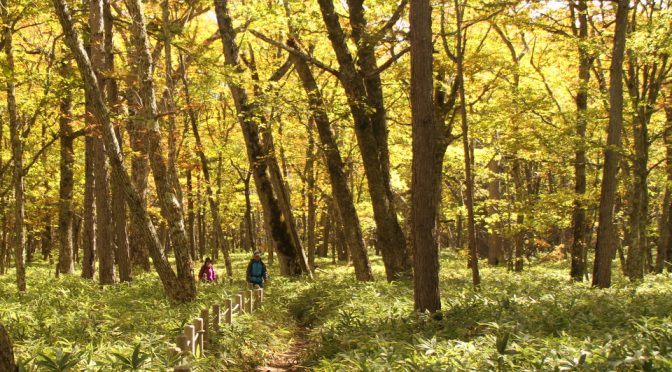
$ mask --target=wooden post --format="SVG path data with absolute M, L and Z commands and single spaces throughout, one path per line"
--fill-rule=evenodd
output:
M 225 323 L 229 325 L 232 323 L 233 302 L 231 298 L 225 300 L 226 313 L 225 316 Z
M 253 312 L 253 301 L 254 303 L 253 296 L 253 290 L 249 290 L 247 292 L 246 307 L 246 312 L 247 310 L 248 314 L 252 314 Z
M 239 299 L 239 313 L 241 313 L 245 311 L 246 309 L 246 304 L 245 291 L 242 291 L 238 293 Z
M 199 356 L 203 357 L 204 337 L 205 333 L 204 328 L 204 322 L 202 318 L 195 318 L 192 323 L 195 331 L 195 341 L 192 347 L 193 353 L 196 357 L 196 352 L 197 346 L 200 350 L 200 354 Z
M 194 341 L 195 335 L 195 327 L 192 325 L 185 325 L 184 328 L 184 335 L 186 338 L 188 343 L 187 348 L 182 351 L 187 350 L 191 352 L 191 354 L 195 356 L 195 345 Z
M 259 288 L 255 290 L 255 308 L 258 309 L 262 305 L 263 299 L 263 289 Z
M 238 307 L 237 313 L 239 314 L 242 313 L 243 309 L 244 301 L 242 294 L 238 294 L 236 296 L 235 295 Z
M 177 348 L 179 348 L 181 353 L 187 352 L 189 347 L 188 338 L 184 333 L 183 335 L 177 336 L 176 341 Z
M 181 349 L 179 346 L 174 346 L 176 347 L 169 347 L 168 350 L 168 355 L 170 359 L 174 359 L 178 357 L 180 354 L 182 350 Z M 178 336 L 178 338 L 180 337 L 184 337 L 182 336 Z
M 213 328 L 215 332 L 219 331 L 220 327 L 221 317 L 221 307 L 219 304 L 215 304 L 214 306 L 213 304 Z
M 191 368 L 189 366 L 181 365 L 180 366 L 176 366 L 174 369 L 174 372 L 191 372 Z
M 209 338 L 209 318 L 210 320 L 209 314 L 209 310 L 206 308 L 201 310 L 201 316 L 203 324 L 203 340 L 204 344 L 208 342 Z

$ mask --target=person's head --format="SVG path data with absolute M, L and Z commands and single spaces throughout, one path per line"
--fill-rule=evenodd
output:
M 212 266 L 212 262 L 211 258 L 207 257 L 205 260 L 205 265 L 208 266 Z
M 260 260 L 261 258 L 261 252 L 257 250 L 253 254 L 253 258 L 256 260 Z

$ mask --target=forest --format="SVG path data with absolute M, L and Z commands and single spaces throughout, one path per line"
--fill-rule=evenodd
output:
M 665 0 L 0 0 L 0 371 L 238 371 L 672 370 L 672 47 L 672 2 Z M 220 308 L 254 285 L 265 287 L 258 308 L 228 310 L 228 324 L 208 329 L 199 354 L 175 347 L 175 339 L 203 309 Z M 202 314 L 204 328 L 213 326 Z

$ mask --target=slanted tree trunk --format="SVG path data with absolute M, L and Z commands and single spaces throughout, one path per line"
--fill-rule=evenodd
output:
M 592 60 L 586 45 L 588 34 L 587 0 L 579 0 L 576 6 L 571 3 L 573 19 L 578 19 L 579 27 L 574 26 L 575 34 L 578 38 L 579 64 L 579 88 L 575 98 L 577 111 L 576 122 L 576 133 L 579 140 L 575 151 L 574 172 L 575 170 L 574 205 L 572 217 L 572 223 L 573 239 L 571 249 L 571 263 L 570 276 L 575 281 L 582 281 L 586 271 L 585 253 L 588 243 L 588 222 L 586 218 L 586 209 L 584 199 L 586 191 L 586 166 L 587 160 L 585 147 L 588 101 L 588 85 L 590 77 L 590 71 Z
M 65 83 L 61 90 L 63 92 L 60 97 L 59 108 L 60 112 L 59 123 L 60 147 L 60 173 L 59 196 L 59 256 L 58 271 L 62 274 L 71 274 L 74 270 L 73 243 L 73 224 L 74 216 L 73 199 L 74 177 L 74 155 L 72 121 L 72 110 L 73 102 L 71 86 Z M 73 74 L 69 61 L 65 60 L 60 63 L 59 73 L 64 80 L 70 78 Z
M 105 146 L 99 132 L 100 123 L 96 122 L 96 116 L 87 110 L 88 118 L 94 123 L 94 164 L 96 216 L 96 248 L 99 264 L 99 284 L 113 284 L 116 280 L 114 261 L 113 235 L 108 172 L 109 165 L 105 153 Z M 92 67 L 103 91 L 106 91 L 102 72 L 105 68 L 104 31 L 103 0 L 91 0 L 90 5 L 89 25 L 90 35 L 90 55 Z
M 604 162 L 600 196 L 596 250 L 592 283 L 593 287 L 608 288 L 611 284 L 611 266 L 617 243 L 615 239 L 617 235 L 614 226 L 614 204 L 617 185 L 617 177 L 621 143 L 621 136 L 623 124 L 623 73 L 622 69 L 626 40 L 629 0 L 618 0 L 612 56 L 610 70 L 609 105 L 609 122 L 607 132 L 607 143 L 604 152 Z
M 411 2 L 410 13 L 411 64 L 412 146 L 413 151 L 412 168 L 412 182 L 411 231 L 414 256 L 414 306 L 417 311 L 423 312 L 428 311 L 433 313 L 441 309 L 439 286 L 439 265 L 437 231 L 437 217 L 440 198 L 440 170 L 434 164 L 437 143 L 438 131 L 434 118 L 433 95 L 433 75 L 432 8 L 430 0 L 415 0 Z
M 340 66 L 339 79 L 346 93 L 348 102 L 355 124 L 355 130 L 369 188 L 377 229 L 378 241 L 382 248 L 383 258 L 388 282 L 401 275 L 407 275 L 411 269 L 411 261 L 406 246 L 406 240 L 398 220 L 389 179 L 389 159 L 387 148 L 386 112 L 384 107 L 379 73 L 371 70 L 377 70 L 373 51 L 374 45 L 363 41 L 366 24 L 362 2 L 358 0 L 348 1 L 351 22 L 353 29 L 353 37 L 361 47 L 358 52 L 359 73 L 353 56 L 348 48 L 346 34 L 341 25 L 339 16 L 334 9 L 333 0 L 318 0 L 324 22 L 327 28 L 328 36 Z
M 13 40 L 12 22 L 9 13 L 10 9 L 8 0 L 1 0 L 0 8 L 3 24 L 4 49 L 6 57 L 6 84 L 7 106 L 9 122 L 13 164 L 13 181 L 15 202 L 14 209 L 14 251 L 16 271 L 16 279 L 17 287 L 20 292 L 26 291 L 25 265 L 26 259 L 26 243 L 24 185 L 23 156 L 23 145 L 21 136 L 22 130 L 18 117 L 15 90 Z
M 79 68 L 87 95 L 91 100 L 92 111 L 102 125 L 102 132 L 108 156 L 112 164 L 113 176 L 120 180 L 130 211 L 141 224 L 144 240 L 149 247 L 153 262 L 168 296 L 171 300 L 180 302 L 193 300 L 196 294 L 191 262 L 183 260 L 181 255 L 177 255 L 178 276 L 173 272 L 168 261 L 161 251 L 161 246 L 151 219 L 132 183 L 120 155 L 120 150 L 114 130 L 110 122 L 109 112 L 105 104 L 98 81 L 76 32 L 68 9 L 64 0 L 52 0 L 65 36 L 65 42 L 73 54 Z M 160 189 L 159 194 L 161 198 L 171 197 L 165 188 L 167 184 L 160 178 L 154 181 Z M 161 152 L 158 145 L 155 141 L 151 153 Z M 136 28 L 143 24 L 142 19 L 134 18 Z M 161 174 L 161 167 L 156 167 L 160 170 L 153 172 Z
M 352 194 L 349 189 L 343 161 L 341 157 L 339 147 L 332 129 L 323 98 L 311 70 L 304 60 L 294 56 L 293 60 L 296 71 L 301 80 L 307 95 L 313 119 L 316 125 L 332 187 L 332 195 L 343 224 L 346 242 L 352 255 L 357 279 L 363 281 L 372 281 L 373 277 L 361 228 L 359 217 L 355 208 Z M 328 243 L 329 227 L 329 219 L 323 212 L 324 230 L 324 241 Z M 328 245 L 324 245 L 320 251 L 320 256 L 326 256 L 328 252 Z
M 132 38 L 135 50 L 138 73 L 140 80 L 140 96 L 143 102 L 142 115 L 147 131 L 149 145 L 148 153 L 162 214 L 168 224 L 170 235 L 170 241 L 175 253 L 178 280 L 185 291 L 186 298 L 193 299 L 196 294 L 195 280 L 193 274 L 193 265 L 190 255 L 184 225 L 181 202 L 178 198 L 179 192 L 171 181 L 171 177 L 162 153 L 161 136 L 157 118 L 157 110 L 152 73 L 152 61 L 141 0 L 126 0 L 126 6 L 132 19 Z
M 292 231 L 292 227 L 289 222 L 292 217 L 286 209 L 288 200 L 280 201 L 279 198 L 287 199 L 283 189 L 276 188 L 276 196 L 268 172 L 269 162 L 265 161 L 269 157 L 261 143 L 259 125 L 262 121 L 256 109 L 255 104 L 249 101 L 247 92 L 242 86 L 234 81 L 230 81 L 228 85 L 234 100 L 245 140 L 249 161 L 252 168 L 258 195 L 269 221 L 281 260 L 281 271 L 287 275 L 296 276 L 302 274 L 311 275 L 306 258 L 296 237 L 296 230 Z M 226 65 L 232 67 L 238 71 L 242 71 L 242 67 L 239 61 L 238 48 L 235 41 L 235 33 L 229 13 L 227 0 L 215 0 L 215 10 L 219 28 L 219 32 L 224 51 Z

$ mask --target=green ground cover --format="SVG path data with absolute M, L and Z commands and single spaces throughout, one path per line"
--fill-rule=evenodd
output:
M 584 284 L 570 284 L 565 263 L 534 264 L 522 274 L 509 273 L 503 268 L 483 268 L 483 289 L 477 292 L 471 287 L 463 259 L 444 254 L 441 272 L 443 306 L 442 319 L 412 313 L 412 285 L 411 281 L 359 283 L 353 279 L 352 267 L 331 264 L 328 260 L 319 260 L 315 281 L 280 278 L 273 267 L 264 306 L 255 316 L 242 316 L 212 339 L 208 356 L 198 360 L 185 360 L 197 370 L 248 370 L 267 363 L 290 346 L 302 327 L 306 331 L 302 365 L 312 369 L 328 371 L 355 370 L 367 371 L 522 370 L 672 370 L 672 281 L 669 275 L 649 276 L 635 287 L 616 273 L 614 288 L 607 290 L 595 290 Z M 184 324 L 196 316 L 202 307 L 223 301 L 241 288 L 247 255 L 233 255 L 237 281 L 232 284 L 199 285 L 199 297 L 196 303 L 173 306 L 165 299 L 155 273 L 137 275 L 133 283 L 104 288 L 74 276 L 54 279 L 46 267 L 36 264 L 28 269 L 29 292 L 19 295 L 15 292 L 12 274 L 0 277 L 0 319 L 9 329 L 18 359 L 26 370 L 52 371 L 69 365 L 72 370 L 163 370 L 177 362 L 168 358 L 166 351 Z M 383 279 L 382 262 L 374 257 L 374 274 Z

